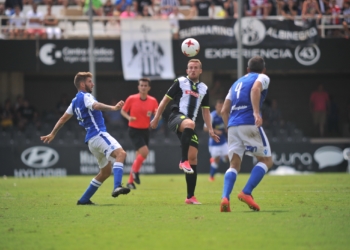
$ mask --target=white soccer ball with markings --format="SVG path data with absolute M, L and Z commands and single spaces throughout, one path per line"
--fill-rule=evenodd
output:
M 196 56 L 199 52 L 200 48 L 199 42 L 196 40 L 192 38 L 188 38 L 184 40 L 181 46 L 182 51 L 184 55 L 188 57 L 192 57 Z

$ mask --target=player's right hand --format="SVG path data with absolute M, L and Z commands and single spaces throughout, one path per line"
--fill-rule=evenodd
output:
M 156 129 L 158 126 L 159 120 L 155 118 L 154 117 L 150 123 L 150 127 L 153 129 Z
M 136 119 L 136 117 L 132 117 L 130 116 L 128 120 L 131 121 L 135 121 Z
M 262 126 L 263 121 L 259 113 L 258 114 L 254 113 L 253 116 L 254 114 L 255 121 L 255 125 L 258 127 Z
M 115 110 L 119 110 L 123 107 L 124 103 L 124 101 L 119 101 L 115 106 Z
M 55 137 L 56 136 L 52 134 L 48 134 L 50 135 L 42 136 L 40 137 L 41 141 L 45 142 L 43 143 L 48 143 L 49 144 Z

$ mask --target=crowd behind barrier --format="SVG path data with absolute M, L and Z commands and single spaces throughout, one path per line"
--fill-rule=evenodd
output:
M 48 0 L 28 1 L 0 0 L 0 36 L 4 39 L 32 39 L 38 37 L 42 39 L 56 39 L 78 37 L 85 37 L 89 36 L 88 17 L 88 12 L 89 1 L 79 0 Z M 237 18 L 238 3 L 234 0 L 221 1 L 217 0 L 180 0 L 117 0 L 113 2 L 109 0 L 93 0 L 93 10 L 94 20 L 93 25 L 95 37 L 116 38 L 120 37 L 120 20 L 124 18 L 150 18 L 169 21 L 172 29 L 174 39 L 178 39 L 179 20 L 198 19 L 212 19 Z M 350 10 L 350 0 L 344 0 L 264 0 L 260 1 L 252 0 L 243 0 L 243 16 L 247 16 L 266 19 L 293 20 L 300 25 L 310 19 L 316 19 L 318 23 L 319 35 L 325 37 L 349 38 Z

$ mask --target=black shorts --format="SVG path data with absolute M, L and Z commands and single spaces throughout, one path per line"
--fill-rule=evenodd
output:
M 137 150 L 146 145 L 147 147 L 149 143 L 149 129 L 138 129 L 130 127 L 129 128 L 128 133 L 129 131 L 129 136 L 135 149 L 136 150 Z
M 181 141 L 182 132 L 179 132 L 178 129 L 183 121 L 187 118 L 188 120 L 189 118 L 182 113 L 178 111 L 174 111 L 169 115 L 168 122 L 168 128 L 172 131 L 176 133 L 180 141 Z M 198 145 L 199 143 L 197 135 L 195 131 L 190 142 L 190 146 L 192 146 L 198 149 Z

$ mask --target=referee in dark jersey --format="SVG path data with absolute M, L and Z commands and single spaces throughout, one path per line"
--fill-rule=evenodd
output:
M 180 77 L 176 79 L 166 94 L 161 102 L 153 120 L 151 122 L 151 126 L 154 130 L 158 125 L 159 120 L 168 103 L 173 99 L 174 103 L 171 107 L 171 113 L 168 120 L 168 127 L 177 134 L 178 138 L 180 139 L 182 151 L 182 158 L 178 167 L 186 173 L 187 193 L 187 197 L 184 203 L 191 204 L 200 204 L 194 195 L 197 178 L 197 168 L 198 138 L 194 130 L 195 128 L 195 121 L 200 107 L 201 107 L 204 121 L 208 129 L 210 135 L 214 140 L 218 142 L 219 138 L 214 132 L 212 126 L 210 113 L 208 87 L 203 82 L 199 81 L 199 77 L 202 72 L 202 63 L 197 59 L 191 59 L 188 63 L 186 72 L 188 77 Z

